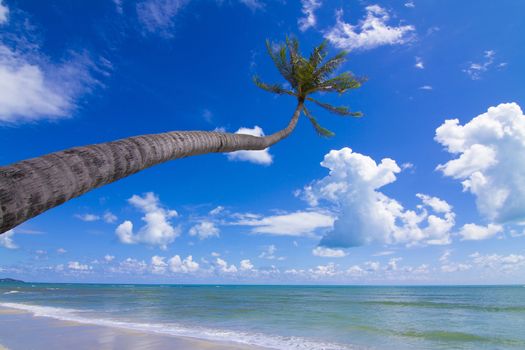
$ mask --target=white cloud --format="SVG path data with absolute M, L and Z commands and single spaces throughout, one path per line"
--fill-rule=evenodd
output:
M 217 207 L 213 209 L 208 213 L 213 216 L 214 216 L 219 214 L 225 210 L 226 209 L 222 206 L 217 206 Z
M 193 261 L 193 257 L 190 255 L 183 259 L 178 255 L 174 255 L 168 262 L 170 271 L 177 273 L 190 273 L 195 272 L 199 269 L 199 265 L 197 262 Z
M 17 33 L 15 35 L 6 31 L 0 38 L 0 123 L 7 124 L 13 124 L 23 122 L 32 122 L 44 119 L 53 120 L 70 117 L 72 113 L 77 107 L 76 100 L 84 94 L 91 91 L 93 87 L 101 83 L 94 78 L 93 73 L 109 74 L 103 68 L 91 60 L 87 53 L 79 53 L 69 52 L 68 56 L 61 59 L 61 63 L 57 64 L 53 63 L 50 58 L 39 52 L 39 43 L 34 40 L 35 36 L 31 36 Z M 7 23 L 9 15 L 9 8 L 0 0 L 0 26 Z M 24 28 L 32 26 L 28 19 L 24 19 Z M 3 40 L 6 36 L 10 40 Z
M 137 233 L 133 233 L 133 223 L 127 220 L 118 226 L 115 232 L 122 243 L 128 244 L 143 243 L 150 245 L 157 245 L 162 249 L 166 249 L 168 244 L 172 243 L 180 234 L 180 228 L 172 226 L 170 219 L 178 215 L 176 211 L 162 208 L 159 199 L 153 192 L 148 192 L 142 197 L 135 194 L 127 201 L 132 205 L 144 213 L 142 219 L 146 224 L 141 227 Z
M 372 272 L 379 271 L 381 267 L 380 263 L 376 261 L 368 261 L 364 263 L 364 270 L 368 272 Z
M 313 278 L 331 277 L 336 275 L 338 274 L 337 267 L 334 263 L 330 263 L 326 265 L 319 265 L 312 269 L 309 269 L 309 272 Z
M 320 212 L 310 211 L 299 211 L 287 214 L 275 215 L 265 217 L 245 218 L 233 223 L 233 225 L 250 226 L 254 228 L 250 231 L 254 233 L 291 236 L 300 236 L 311 235 L 317 230 L 323 228 L 331 228 L 335 219 L 331 216 Z
M 433 87 L 429 85 L 424 85 L 418 88 L 421 90 L 425 90 L 428 91 L 433 90 Z
M 345 251 L 341 249 L 335 249 L 318 246 L 312 250 L 312 254 L 315 256 L 321 257 L 332 258 L 344 257 L 347 255 Z
M 83 271 L 87 271 L 92 269 L 92 267 L 86 264 L 82 264 L 77 261 L 70 261 L 67 266 L 70 270 Z
M 8 230 L 0 235 L 0 246 L 9 249 L 15 249 L 19 247 L 14 243 L 13 238 L 14 234 L 15 234 L 14 230 Z
M 488 50 L 484 52 L 484 61 L 480 63 L 470 63 L 468 68 L 462 70 L 473 80 L 477 80 L 481 79 L 482 74 L 488 70 L 493 64 L 495 59 L 495 54 L 496 54 L 494 50 Z
M 166 271 L 168 267 L 168 263 L 165 262 L 165 257 L 163 257 L 155 255 L 151 259 L 151 269 L 152 273 L 157 274 L 164 274 Z
M 476 117 L 461 126 L 458 119 L 446 120 L 436 131 L 435 140 L 446 147 L 447 151 L 458 157 L 437 167 L 444 175 L 460 181 L 464 190 L 473 194 L 476 198 L 476 204 L 480 213 L 490 220 L 499 223 L 513 222 L 525 220 L 525 117 L 519 106 L 515 103 L 504 103 L 494 107 L 490 107 L 487 112 Z
M 390 18 L 388 11 L 377 5 L 371 5 L 366 7 L 366 17 L 360 21 L 358 25 L 354 25 L 344 22 L 342 18 L 343 14 L 342 10 L 337 11 L 337 22 L 335 26 L 325 33 L 324 37 L 337 47 L 342 49 L 351 50 L 359 49 L 364 50 L 370 49 L 384 45 L 389 45 L 402 44 L 410 40 L 409 34 L 413 32 L 415 28 L 410 25 L 402 25 L 395 27 L 386 25 Z
M 254 266 L 249 259 L 245 259 L 240 261 L 240 270 L 243 271 L 249 271 L 253 270 Z
M 115 272 L 129 274 L 142 274 L 147 271 L 148 266 L 146 262 L 142 260 L 138 260 L 133 258 L 127 258 L 119 263 L 117 267 L 110 267 L 109 272 Z
M 106 212 L 103 216 L 103 220 L 107 223 L 114 223 L 118 220 L 117 216 L 110 212 Z
M 325 235 L 319 245 L 329 247 L 350 247 L 376 242 L 389 244 L 404 243 L 408 245 L 417 244 L 450 244 L 450 231 L 455 223 L 455 216 L 446 202 L 434 197 L 418 194 L 422 202 L 417 211 L 405 209 L 400 203 L 379 191 L 384 186 L 395 181 L 397 175 L 401 170 L 394 160 L 385 158 L 378 164 L 370 157 L 354 152 L 349 148 L 344 148 L 340 150 L 333 150 L 326 154 L 321 165 L 330 170 L 329 175 L 304 188 L 303 197 L 313 206 L 318 206 L 322 200 L 334 204 L 338 209 L 338 217 L 335 221 L 333 230 Z M 432 210 L 433 215 L 426 209 Z
M 379 251 L 381 252 L 374 253 L 373 256 L 386 256 L 390 255 L 395 254 L 395 251 Z
M 301 10 L 304 16 L 298 20 L 299 29 L 304 32 L 311 27 L 315 27 L 317 20 L 315 13 L 322 5 L 322 0 L 301 0 L 302 7 Z
M 231 161 L 245 161 L 257 164 L 264 165 L 270 165 L 273 161 L 272 156 L 269 152 L 269 148 L 262 150 L 248 151 L 244 150 L 226 153 L 227 158 Z M 238 134 L 242 134 L 260 137 L 264 136 L 264 132 L 259 126 L 255 126 L 253 129 L 247 128 L 240 128 L 234 133 Z
M 48 59 L 36 53 L 31 54 L 19 52 L 12 49 L 0 42 L 0 122 L 8 123 L 31 122 L 43 119 L 51 120 L 70 117 L 76 106 L 75 100 L 83 94 L 90 91 L 92 87 L 98 83 L 91 75 L 90 69 L 95 65 L 86 55 L 73 55 L 67 62 L 57 66 L 49 64 Z
M 421 58 L 420 57 L 416 57 L 415 60 L 416 60 L 415 67 L 419 69 L 424 69 L 424 64 Z
M 438 213 L 447 213 L 452 211 L 452 208 L 447 202 L 436 197 L 433 197 L 419 193 L 415 195 L 421 200 L 423 204 L 429 207 L 433 210 Z
M 63 248 L 58 248 L 56 252 L 59 254 L 63 254 L 68 253 L 66 252 L 68 251 Z
M 115 256 L 107 254 L 104 257 L 104 261 L 108 262 L 108 263 L 113 261 L 115 258 Z
M 87 222 L 91 222 L 100 220 L 100 216 L 94 214 L 90 214 L 89 213 L 85 214 L 76 214 L 75 217 L 83 221 Z
M 398 268 L 398 262 L 402 260 L 402 258 L 398 257 L 393 257 L 395 258 L 391 258 L 388 263 L 386 269 L 389 271 L 396 271 Z
M 147 33 L 154 33 L 170 39 L 173 35 L 173 30 L 176 23 L 175 21 L 176 17 L 180 10 L 188 4 L 190 0 L 145 0 L 137 4 L 136 8 L 139 21 L 142 25 Z
M 503 227 L 500 225 L 490 224 L 487 226 L 482 226 L 475 224 L 465 224 L 461 229 L 459 233 L 462 236 L 463 240 L 481 240 L 490 238 L 497 234 L 503 231 Z
M 230 265 L 224 260 L 220 258 L 217 258 L 216 261 L 217 268 L 219 272 L 226 273 L 235 273 L 238 271 L 235 265 L 232 264 Z
M 415 8 L 415 5 L 413 1 L 408 1 L 410 2 L 406 2 L 404 5 L 405 7 L 410 8 Z
M 0 0 L 0 25 L 4 24 L 8 22 L 9 10 L 9 9 L 3 2 L 3 0 Z
M 454 263 L 448 262 L 440 267 L 441 271 L 447 273 L 459 272 L 466 271 L 470 270 L 473 266 L 469 264 L 459 263 Z
M 280 257 L 275 254 L 277 250 L 276 246 L 272 244 L 265 247 L 265 251 L 264 249 L 259 256 L 259 258 L 261 258 L 271 260 L 283 260 L 286 258 L 284 257 Z
M 243 4 L 253 11 L 259 10 L 264 8 L 264 3 L 260 0 L 239 0 L 240 3 Z
M 494 254 L 490 254 L 484 255 L 477 252 L 469 256 L 475 264 L 481 267 L 493 269 L 500 270 L 504 272 L 521 269 L 525 267 L 525 255 L 515 254 L 504 255 Z
M 212 237 L 218 237 L 219 235 L 219 230 L 215 225 L 213 222 L 207 221 L 202 221 L 202 222 L 190 228 L 189 232 L 190 236 L 198 236 L 201 240 Z

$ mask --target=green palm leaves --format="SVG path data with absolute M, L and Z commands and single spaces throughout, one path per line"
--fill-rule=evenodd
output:
M 345 72 L 335 76 L 334 73 L 345 60 L 347 54 L 344 50 L 331 58 L 327 59 L 326 41 L 314 48 L 312 52 L 308 58 L 302 56 L 297 39 L 287 38 L 284 44 L 278 46 L 272 45 L 268 40 L 266 43 L 268 52 L 278 70 L 287 82 L 289 87 L 278 84 L 268 84 L 261 81 L 258 76 L 253 77 L 254 82 L 259 88 L 275 94 L 295 96 L 301 102 L 312 102 L 334 114 L 345 116 L 360 117 L 362 113 L 351 111 L 347 106 L 334 106 L 310 97 L 312 93 L 335 92 L 342 94 L 359 87 L 366 80 L 354 77 L 351 73 Z M 334 133 L 320 125 L 308 109 L 303 105 L 303 113 L 309 119 L 317 133 L 322 136 L 331 137 Z

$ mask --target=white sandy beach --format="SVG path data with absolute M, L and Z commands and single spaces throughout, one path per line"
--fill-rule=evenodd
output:
M 108 349 L 139 350 L 147 349 L 200 350 L 263 350 L 263 348 L 251 346 L 245 346 L 233 343 L 212 342 L 189 338 L 171 336 L 118 328 L 83 324 L 74 322 L 62 321 L 46 317 L 36 317 L 31 313 L 13 309 L 0 308 L 0 350 L 53 349 L 73 349 L 77 350 L 98 349 L 103 350 Z

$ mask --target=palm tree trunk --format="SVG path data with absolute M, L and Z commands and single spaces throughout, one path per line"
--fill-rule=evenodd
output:
M 304 102 L 300 100 L 287 127 L 273 134 L 264 137 L 216 132 L 192 131 L 176 131 L 158 134 L 137 136 L 110 142 L 73 148 L 22 161 L 0 168 L 0 234 L 45 211 L 94 189 L 118 180 L 160 163 L 180 158 L 209 153 L 231 152 L 241 150 L 263 150 L 287 137 L 295 128 Z

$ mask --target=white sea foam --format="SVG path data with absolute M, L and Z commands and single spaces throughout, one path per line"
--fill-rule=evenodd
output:
M 293 349 L 300 350 L 341 350 L 358 349 L 353 346 L 311 340 L 300 337 L 289 336 L 291 337 L 270 335 L 259 333 L 252 333 L 229 330 L 198 327 L 189 327 L 177 324 L 144 323 L 126 322 L 111 319 L 86 317 L 81 315 L 86 310 L 80 310 L 33 305 L 17 303 L 0 303 L 2 307 L 12 308 L 27 311 L 32 313 L 36 316 L 47 317 L 86 324 L 104 326 L 167 335 L 195 338 L 213 341 L 232 342 L 272 349 L 285 350 Z
M 5 292 L 2 294 L 6 295 L 19 293 L 20 292 L 16 290 L 12 290 L 12 291 Z

